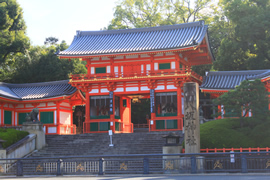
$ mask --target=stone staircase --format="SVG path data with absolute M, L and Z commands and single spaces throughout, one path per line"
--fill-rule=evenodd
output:
M 138 133 L 122 134 L 113 134 L 113 147 L 109 147 L 110 141 L 108 133 L 87 134 L 67 135 L 47 135 L 46 140 L 47 146 L 41 150 L 31 155 L 31 157 L 43 157 L 66 156 L 72 156 L 95 155 L 108 155 L 131 154 L 162 154 L 162 147 L 165 143 L 163 136 L 169 134 L 169 132 L 136 132 Z M 179 135 L 183 135 L 181 131 L 174 132 Z

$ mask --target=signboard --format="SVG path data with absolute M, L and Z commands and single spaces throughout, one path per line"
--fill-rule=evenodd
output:
M 110 115 L 113 114 L 113 91 L 110 91 L 109 94 L 110 103 L 109 104 L 109 113 Z
M 150 111 L 151 113 L 155 113 L 155 95 L 154 91 L 156 91 L 154 89 L 150 89 Z
M 235 163 L 234 151 L 230 151 L 230 161 L 231 163 Z
M 113 134 L 112 130 L 109 130 L 108 132 L 109 136 L 112 136 Z

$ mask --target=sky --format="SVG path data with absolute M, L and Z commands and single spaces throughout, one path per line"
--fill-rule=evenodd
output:
M 32 45 L 44 45 L 45 38 L 50 37 L 54 37 L 58 38 L 60 43 L 63 39 L 70 45 L 77 30 L 82 30 L 86 31 L 93 30 L 100 30 L 100 29 L 108 26 L 113 17 L 114 9 L 116 5 L 117 0 L 17 0 L 23 10 L 24 14 L 24 19 L 26 23 L 27 27 L 27 36 L 30 38 Z

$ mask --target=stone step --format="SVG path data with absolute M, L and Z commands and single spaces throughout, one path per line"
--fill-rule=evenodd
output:
M 109 147 L 110 142 L 109 137 L 107 133 L 97 134 L 89 134 L 67 135 L 47 135 L 46 140 L 47 146 L 43 149 L 33 154 L 32 157 L 42 157 L 59 156 L 94 155 L 102 155 L 133 154 L 162 154 L 162 147 L 165 143 L 164 135 L 166 135 L 171 132 L 142 132 L 146 130 L 141 130 L 141 132 L 126 134 L 113 134 L 113 141 L 114 147 Z M 182 131 L 177 131 L 175 134 L 182 135 Z

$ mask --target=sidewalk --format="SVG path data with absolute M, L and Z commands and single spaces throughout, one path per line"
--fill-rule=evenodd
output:
M 33 180 L 31 179 L 40 180 L 50 179 L 65 180 L 97 180 L 149 180 L 151 179 L 156 180 L 160 180 L 164 179 L 169 180 L 176 180 L 180 179 L 189 180 L 217 180 L 215 179 L 222 180 L 254 180 L 258 179 L 263 180 L 269 180 L 270 178 L 270 174 L 264 173 L 259 173 L 237 174 L 221 173 L 219 174 L 193 174 L 195 175 L 185 174 L 178 175 L 172 174 L 148 175 L 106 175 L 100 176 L 96 175 L 74 176 L 68 175 L 70 176 L 25 176 L 21 177 L 7 176 L 0 176 L 0 179 L 15 180 L 19 180 L 17 179 L 24 180 Z

